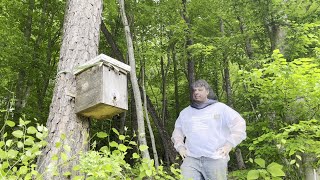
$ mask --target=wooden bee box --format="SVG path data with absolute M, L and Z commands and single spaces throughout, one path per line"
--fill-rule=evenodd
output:
M 127 74 L 132 69 L 127 65 L 108 56 L 102 54 L 78 67 L 75 72 L 76 78 L 76 92 L 75 105 L 76 113 L 88 117 L 96 119 L 100 119 L 109 118 L 122 112 L 128 109 L 127 80 Z

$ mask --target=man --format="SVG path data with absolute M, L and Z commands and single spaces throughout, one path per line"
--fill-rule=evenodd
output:
M 246 138 L 246 124 L 244 119 L 240 115 L 240 114 L 228 106 L 213 99 L 208 99 L 208 96 L 211 89 L 208 83 L 203 80 L 198 80 L 192 85 L 193 91 L 193 101 L 191 105 L 182 110 L 175 124 L 175 128 L 172 135 L 172 139 L 175 148 L 179 153 L 183 159 L 181 170 L 184 179 L 203 180 L 227 180 L 227 164 L 230 158 L 229 155 L 230 150 Z

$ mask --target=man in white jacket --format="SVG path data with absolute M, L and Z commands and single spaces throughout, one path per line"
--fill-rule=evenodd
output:
M 240 114 L 225 104 L 212 99 L 208 99 L 209 92 L 211 89 L 208 83 L 204 80 L 198 80 L 192 85 L 193 91 L 193 101 L 191 105 L 182 110 L 175 124 L 175 128 L 172 135 L 172 139 L 175 148 L 179 153 L 183 159 L 181 170 L 184 179 L 203 180 L 227 180 L 227 164 L 230 158 L 229 153 L 233 147 L 235 147 L 246 138 L 246 125 L 245 121 Z

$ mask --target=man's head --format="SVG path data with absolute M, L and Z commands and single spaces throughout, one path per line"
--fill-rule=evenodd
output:
M 202 103 L 207 101 L 208 99 L 209 92 L 211 88 L 210 87 L 208 83 L 204 80 L 199 80 L 195 81 L 192 85 L 193 95 L 193 100 L 199 103 Z

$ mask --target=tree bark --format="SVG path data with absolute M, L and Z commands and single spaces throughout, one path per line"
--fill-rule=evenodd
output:
M 58 73 L 56 77 L 56 82 L 49 115 L 47 122 L 47 126 L 49 134 L 47 140 L 48 144 L 39 158 L 37 163 L 39 172 L 43 175 L 43 179 L 71 179 L 79 173 L 72 170 L 72 167 L 78 164 L 79 158 L 79 152 L 88 150 L 89 123 L 89 119 L 75 114 L 75 77 L 72 72 L 73 68 L 84 63 L 97 55 L 98 51 L 100 23 L 101 23 L 102 0 L 68 0 L 64 23 L 64 28 L 63 39 L 60 54 L 60 59 L 58 69 Z M 59 157 L 56 161 L 52 159 L 55 155 Z M 65 172 L 70 175 L 64 176 Z M 63 145 L 58 146 L 59 142 Z
M 125 37 L 126 35 L 128 53 L 129 61 L 131 68 L 131 70 L 130 77 L 133 90 L 136 107 L 137 118 L 138 124 L 138 136 L 139 144 L 142 145 L 147 145 L 145 129 L 143 114 L 142 101 L 136 74 L 136 68 L 135 61 L 134 52 L 131 34 L 130 32 L 130 28 L 128 22 L 125 11 L 124 0 L 120 0 L 117 2 L 119 2 L 122 20 L 125 31 Z M 148 150 L 144 150 L 146 151 L 142 151 L 142 157 L 145 158 L 150 159 L 150 156 Z
M 195 72 L 194 61 L 192 57 L 191 53 L 188 49 L 189 46 L 193 45 L 192 35 L 191 30 L 191 24 L 190 19 L 187 13 L 187 2 L 186 0 L 182 0 L 182 4 L 183 8 L 182 12 L 182 16 L 184 20 L 187 25 L 186 40 L 185 48 L 187 52 L 187 60 L 188 64 L 187 65 L 188 73 L 189 91 L 190 103 L 192 100 L 192 94 L 193 90 L 191 86 L 195 81 Z

